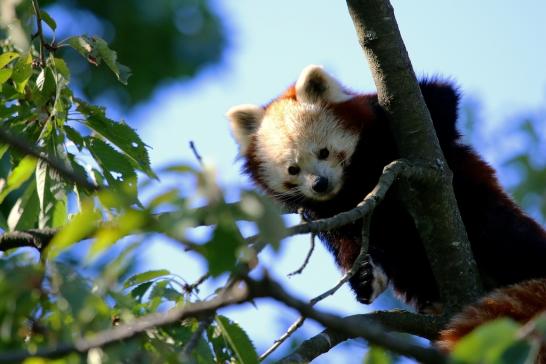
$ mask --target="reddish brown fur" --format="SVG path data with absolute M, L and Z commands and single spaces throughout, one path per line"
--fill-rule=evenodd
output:
M 494 291 L 474 304 L 467 307 L 460 313 L 455 316 L 447 326 L 447 328 L 440 332 L 440 337 L 436 344 L 444 350 L 451 351 L 459 340 L 480 325 L 501 317 L 508 317 L 520 323 L 524 324 L 540 313 L 546 311 L 546 279 L 538 279 L 524 282 L 499 289 Z M 541 347 L 541 356 L 537 363 L 546 364 L 546 347 Z
M 501 189 L 494 172 L 469 146 L 463 144 L 456 128 L 458 93 L 451 85 L 439 82 L 424 81 L 420 83 L 421 89 L 447 162 L 453 171 L 453 184 L 461 215 L 469 237 L 479 270 L 488 290 L 536 278 L 546 277 L 546 233 L 541 226 L 524 214 Z M 284 197 L 281 202 L 292 212 L 302 208 L 307 217 L 313 219 L 329 217 L 355 207 L 375 185 L 385 165 L 400 157 L 389 129 L 389 120 L 378 103 L 376 95 L 356 95 L 349 100 L 339 103 L 323 104 L 327 108 L 332 110 L 346 129 L 359 133 L 360 139 L 352 157 L 344 166 L 344 179 L 342 188 L 332 199 L 324 201 L 311 200 L 302 196 Z M 395 186 L 374 212 L 371 222 L 369 253 L 375 264 L 383 269 L 395 288 L 409 303 L 413 303 L 421 311 L 440 301 L 439 292 L 418 232 L 411 217 L 400 201 Z M 361 220 L 344 227 L 319 234 L 343 269 L 350 269 L 359 251 L 361 235 Z M 260 173 L 260 166 L 268 161 L 260 159 L 256 152 L 256 138 L 252 137 L 244 156 L 244 171 L 271 196 L 277 196 Z M 359 277 L 372 277 L 360 272 L 351 279 L 351 285 L 360 302 L 369 302 L 371 281 Z M 295 89 L 293 85 L 279 98 L 297 101 Z M 314 120 L 308 120 L 310 127 Z

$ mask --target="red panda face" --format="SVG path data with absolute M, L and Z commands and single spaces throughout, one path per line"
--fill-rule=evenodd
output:
M 347 129 L 329 105 L 347 100 L 353 97 L 343 92 L 339 84 L 321 68 L 317 66 L 308 66 L 302 73 L 295 86 L 295 96 L 276 99 L 265 108 L 252 105 L 240 105 L 229 110 L 228 116 L 233 134 L 240 147 L 240 153 L 243 158 L 254 159 L 248 165 L 256 167 L 251 173 L 270 191 L 279 199 L 300 197 L 320 201 L 328 200 L 335 196 L 343 185 L 344 166 L 349 162 L 358 142 L 359 136 L 354 130 Z

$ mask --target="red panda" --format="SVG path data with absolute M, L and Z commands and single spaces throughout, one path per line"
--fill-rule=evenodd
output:
M 546 279 L 534 279 L 494 290 L 493 292 L 487 295 L 474 304 L 464 308 L 462 312 L 454 316 L 445 329 L 440 332 L 436 345 L 440 348 L 446 351 L 451 351 L 459 340 L 481 324 L 494 320 L 503 316 L 507 316 L 520 323 L 525 324 L 539 314 L 546 311 Z M 536 360 L 536 364 L 546 364 L 546 345 L 542 344 Z
M 308 219 L 326 218 L 355 207 L 376 184 L 384 166 L 400 157 L 390 132 L 388 119 L 378 102 L 376 94 L 358 94 L 348 91 L 321 67 L 312 65 L 303 70 L 296 83 L 280 96 L 264 106 L 242 105 L 231 108 L 227 113 L 232 133 L 239 146 L 244 172 L 269 195 L 293 211 L 301 210 Z M 426 80 L 419 83 L 444 154 L 453 174 L 454 191 L 484 285 L 489 290 L 530 279 L 546 277 L 546 233 L 542 227 L 522 212 L 500 187 L 493 169 L 470 148 L 462 142 L 456 124 L 459 94 L 450 83 Z M 390 283 L 406 302 L 414 305 L 418 311 L 424 312 L 440 303 L 439 292 L 420 238 L 412 219 L 398 198 L 395 184 L 374 212 L 371 222 L 368 258 L 349 282 L 361 303 L 371 303 Z M 350 269 L 359 252 L 362 221 L 318 235 L 333 254 L 338 265 L 345 270 Z

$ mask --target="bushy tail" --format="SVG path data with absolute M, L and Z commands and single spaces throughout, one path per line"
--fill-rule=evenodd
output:
M 456 343 L 475 328 L 486 322 L 502 317 L 508 317 L 523 324 L 542 312 L 546 311 L 546 279 L 534 279 L 498 289 L 481 299 L 476 303 L 468 306 L 460 313 L 455 316 L 443 331 L 441 331 L 437 344 L 442 350 L 451 351 Z M 545 348 L 543 347 L 540 354 L 541 358 L 537 360 L 537 363 L 546 363 Z

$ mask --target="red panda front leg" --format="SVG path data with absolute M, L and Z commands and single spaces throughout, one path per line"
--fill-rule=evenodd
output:
M 371 256 L 367 255 L 365 259 L 361 263 L 354 275 L 349 280 L 350 285 L 356 295 L 357 300 L 361 303 L 366 304 L 371 304 L 387 287 L 389 283 L 389 279 L 380 265 L 375 263 Z

